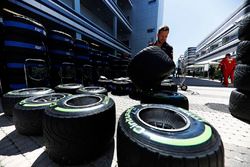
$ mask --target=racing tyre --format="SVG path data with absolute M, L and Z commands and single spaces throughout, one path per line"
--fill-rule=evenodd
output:
M 149 89 L 154 88 L 158 86 L 160 86 L 162 80 L 168 76 L 172 71 L 175 67 L 175 65 L 172 59 L 160 48 L 156 46 L 150 46 L 137 53 L 130 63 L 128 69 L 128 73 L 130 78 L 133 82 L 138 87 L 142 89 Z
M 18 133 L 25 135 L 41 135 L 42 133 L 42 120 L 43 114 L 46 108 L 47 108 L 53 103 L 71 94 L 61 93 L 51 93 L 53 94 L 49 94 L 38 96 L 27 98 L 23 100 L 15 105 L 15 109 L 13 111 L 13 121 L 15 126 Z
M 17 13 L 13 12 L 9 10 L 4 9 L 3 12 L 4 17 L 3 21 L 4 29 L 5 33 L 12 34 L 17 34 L 24 35 L 27 37 L 25 38 L 44 40 L 46 37 L 46 32 L 44 26 L 36 21 L 36 20 L 30 18 Z
M 94 86 L 91 86 L 87 87 L 83 87 L 76 90 L 76 93 L 81 94 L 90 94 L 88 93 L 93 94 L 99 94 L 108 95 L 108 93 L 107 89 L 103 87 Z
M 181 90 L 186 91 L 188 87 L 186 86 L 188 85 L 182 84 L 180 86 Z
M 187 110 L 189 109 L 189 105 L 188 98 L 182 94 L 180 93 L 163 90 L 159 90 L 161 91 L 153 91 L 146 93 L 144 93 L 143 97 L 141 99 L 141 103 L 146 104 L 165 104 L 174 105 L 174 106 L 183 108 Z
M 37 88 L 28 88 L 11 91 L 3 95 L 2 100 L 3 110 L 6 115 L 12 116 L 12 115 L 14 108 L 15 105 L 22 100 L 29 97 L 46 94 L 52 93 L 55 91 L 49 88 L 43 87 L 39 87 Z
M 235 90 L 234 89 L 231 93 L 229 103 L 229 110 L 233 116 L 242 120 L 246 120 L 246 121 L 250 122 L 250 92 Z
M 64 49 L 73 48 L 73 42 L 74 44 L 72 36 L 64 32 L 56 30 L 52 30 L 48 32 L 48 42 L 50 47 L 60 48 Z
M 242 19 L 239 25 L 238 34 L 238 38 L 241 40 L 250 40 L 250 15 L 248 14 L 247 16 Z
M 125 81 L 112 81 L 112 85 L 111 92 L 113 95 L 128 95 L 130 91 L 131 87 L 131 86 L 130 82 L 123 80 Z
M 54 88 L 56 92 L 61 93 L 65 93 L 76 94 L 76 90 L 80 88 L 83 88 L 83 85 L 82 84 L 74 83 L 70 83 L 66 84 L 61 84 L 57 86 Z
M 224 151 L 223 144 L 219 135 L 215 128 L 208 123 L 204 121 L 197 116 L 186 110 L 168 105 L 161 105 L 153 104 L 151 105 L 139 105 L 130 108 L 122 114 L 118 122 L 117 137 L 117 150 L 118 166 L 121 167 L 195 167 L 224 167 Z
M 236 67 L 235 72 L 234 87 L 235 87 L 240 90 L 245 90 L 250 91 L 250 87 L 249 82 L 250 84 L 250 66 L 245 64 L 238 64 Z
M 236 59 L 239 65 L 239 63 L 242 64 L 250 64 L 250 41 L 243 41 L 238 44 L 236 52 L 237 52 L 237 53 Z
M 115 127 L 115 122 L 116 118 L 115 113 L 115 104 L 113 100 L 107 96 L 98 94 L 83 94 L 77 95 L 70 96 L 60 100 L 53 106 L 52 106 L 45 111 L 45 115 L 43 121 L 43 131 L 46 150 L 50 158 L 56 162 L 60 164 L 76 164 L 85 163 L 95 159 L 103 152 L 105 151 L 113 140 Z
M 176 86 L 178 85 L 172 82 L 162 82 L 160 86 L 161 87 L 159 87 L 154 90 L 164 90 L 168 91 L 177 92 L 178 87 Z

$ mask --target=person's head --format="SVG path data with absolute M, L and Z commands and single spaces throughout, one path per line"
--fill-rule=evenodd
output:
M 161 27 L 158 31 L 157 38 L 158 36 L 158 42 L 162 44 L 166 41 L 169 33 L 169 27 L 168 26 L 165 26 Z
M 230 58 L 231 56 L 231 54 L 227 53 L 225 56 L 225 58 Z

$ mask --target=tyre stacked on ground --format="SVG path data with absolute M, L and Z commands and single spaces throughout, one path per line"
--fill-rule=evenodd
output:
M 39 86 L 35 84 L 41 83 L 45 84 L 48 83 L 47 77 L 43 77 L 43 75 L 48 75 L 43 70 L 39 70 L 33 69 L 40 65 L 38 65 L 36 60 L 39 59 L 38 61 L 43 61 L 44 67 L 39 69 L 47 69 L 46 60 L 47 62 L 46 49 L 44 43 L 46 37 L 46 33 L 43 25 L 32 19 L 5 9 L 3 13 L 3 54 L 1 55 L 2 69 L 4 75 L 2 77 L 2 82 L 5 93 L 11 90 L 13 90 L 27 87 L 28 86 Z M 32 63 L 25 61 L 28 59 L 33 59 L 34 61 Z M 38 82 L 34 79 L 43 79 Z M 49 86 L 47 85 L 41 85 L 44 86 Z M 43 82 L 42 80 L 47 80 Z
M 187 110 L 189 109 L 189 105 L 188 98 L 182 94 L 177 92 L 168 91 L 164 90 L 160 90 L 156 91 L 157 90 L 154 90 L 145 92 L 144 93 L 140 100 L 142 104 L 167 104 L 172 105 L 178 107 L 180 107 Z
M 164 79 L 161 83 L 160 87 L 156 88 L 156 90 L 167 90 L 168 91 L 177 92 L 178 88 L 176 83 L 174 83 L 172 79 Z
M 120 95 L 118 96 L 128 95 L 131 91 L 132 87 L 131 84 L 131 80 L 127 79 L 129 78 L 125 78 L 121 77 L 123 78 L 114 78 L 111 85 L 111 93 L 114 95 Z
M 18 133 L 25 135 L 42 135 L 42 119 L 45 109 L 49 107 L 49 106 L 57 101 L 70 95 L 71 94 L 63 93 L 50 93 L 52 94 L 48 94 L 30 97 L 25 99 L 21 101 L 15 105 L 15 109 L 13 111 L 13 121 L 15 126 Z
M 76 74 L 77 82 L 85 85 L 86 84 L 86 80 L 83 79 L 85 79 L 87 74 L 84 73 L 83 66 L 86 65 L 91 65 L 92 63 L 92 61 L 91 56 L 89 52 L 90 50 L 89 43 L 87 41 L 79 39 L 76 39 L 74 42 L 74 49 L 76 68 Z
M 107 89 L 103 87 L 93 86 L 88 86 L 90 87 L 86 87 L 78 88 L 80 89 L 76 90 L 76 93 L 81 94 L 102 94 L 107 96 L 108 94 L 108 93 Z
M 229 107 L 229 109 L 232 115 L 240 119 L 250 122 L 250 111 L 249 113 L 250 105 L 250 84 L 249 86 L 250 78 L 250 15 L 248 15 L 244 18 L 243 18 L 239 25 L 238 36 L 238 37 L 241 42 L 238 44 L 237 49 L 237 57 L 236 55 L 237 65 L 235 71 L 235 76 L 234 85 L 237 89 L 233 91 L 232 92 L 230 96 Z
M 107 89 L 107 91 L 111 91 L 112 80 L 105 78 L 107 77 L 100 76 L 100 77 L 98 81 L 98 85 L 101 87 L 105 87 L 103 88 Z
M 127 73 L 128 69 L 129 59 L 117 57 L 118 58 L 114 58 L 111 63 L 111 65 L 112 73 L 115 75 L 112 77 L 116 78 L 123 77 L 127 77 Z
M 78 93 L 75 91 L 81 88 L 83 88 L 83 85 L 82 84 L 74 83 L 69 83 L 67 84 L 62 84 L 58 85 L 54 88 L 56 92 L 61 93 L 67 93 L 74 94 Z
M 102 70 L 103 66 L 103 62 L 101 52 L 97 49 L 100 49 L 96 47 L 92 45 L 91 44 L 91 49 L 90 53 L 92 60 L 92 65 L 94 70 L 93 71 L 93 83 L 91 84 L 96 85 L 98 82 L 99 77 L 100 79 L 100 74 Z
M 109 54 L 107 52 L 103 51 L 101 51 L 102 63 L 102 68 L 99 74 L 101 75 L 99 76 L 104 76 L 108 78 L 111 78 L 111 73 L 109 59 Z
M 63 165 L 85 163 L 95 159 L 101 155 L 113 142 L 116 118 L 115 111 L 115 104 L 113 100 L 107 96 L 99 94 L 83 94 L 79 95 L 73 95 L 60 100 L 45 111 L 45 116 L 43 120 L 43 131 L 46 150 L 51 159 Z
M 187 109 L 189 108 L 188 100 L 187 97 L 177 92 L 177 85 L 170 80 L 164 79 L 168 77 L 171 73 L 171 72 L 175 67 L 174 63 L 164 51 L 160 48 L 156 46 L 152 46 L 146 48 L 138 53 L 134 58 L 129 65 L 129 73 L 130 77 L 134 84 L 130 97 L 135 98 L 141 100 L 141 103 L 152 104 L 168 104 L 173 105 Z
M 48 32 L 48 49 L 50 58 L 51 66 L 50 72 L 51 74 L 51 83 L 52 87 L 54 87 L 60 84 L 76 82 L 76 68 L 74 63 L 73 42 L 72 36 L 64 32 L 56 30 L 52 30 Z
M 122 114 L 118 122 L 117 135 L 117 150 L 118 166 L 121 167 L 178 167 L 182 166 L 189 167 L 224 167 L 224 151 L 223 144 L 219 135 L 215 128 L 211 125 L 192 113 L 186 110 L 168 105 L 162 105 L 153 104 L 149 105 L 139 105 L 130 108 Z
M 53 90 L 48 88 L 42 87 L 38 87 L 36 88 L 27 88 L 16 90 L 11 91 L 4 94 L 2 98 L 3 112 L 7 115 L 12 116 L 12 115 L 14 108 L 15 104 L 16 104 L 22 100 L 29 97 L 46 94 L 52 93 L 55 91 Z

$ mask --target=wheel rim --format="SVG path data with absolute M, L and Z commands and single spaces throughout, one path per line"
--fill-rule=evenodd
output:
M 95 106 L 95 105 L 99 104 L 102 100 L 102 98 L 98 96 L 94 95 L 89 95 L 85 96 L 86 95 L 82 96 L 74 96 L 64 101 L 64 105 L 65 105 L 72 108 L 85 107 Z
M 152 107 L 148 107 L 140 110 L 139 111 L 137 114 L 138 119 L 144 124 L 150 127 L 151 128 L 156 129 L 162 131 L 176 132 L 185 130 L 186 129 L 190 126 L 190 121 L 187 116 L 179 112 L 176 112 L 172 110 L 169 108 L 159 108 L 155 107 L 151 108 Z
M 52 95 L 47 95 L 38 97 L 33 99 L 32 102 L 38 103 L 45 102 L 43 103 L 50 102 L 55 102 L 67 96 L 64 94 L 50 94 Z

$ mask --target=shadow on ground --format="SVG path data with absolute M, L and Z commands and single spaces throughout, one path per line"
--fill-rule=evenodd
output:
M 4 127 L 13 125 L 12 117 L 6 116 L 5 114 L 1 113 L 0 114 L 0 127 Z
M 206 103 L 205 105 L 209 108 L 213 110 L 214 110 L 226 113 L 230 113 L 228 107 L 228 105 L 217 103 Z
M 114 139 L 112 142 L 104 153 L 98 157 L 98 158 L 91 162 L 85 162 L 85 164 L 79 165 L 71 165 L 71 167 L 110 167 L 112 166 L 112 162 L 114 154 L 115 144 Z M 52 161 L 49 157 L 46 151 L 44 151 L 35 161 L 32 165 L 33 166 L 39 167 L 50 166 L 57 167 L 62 166 Z M 84 160 L 84 157 L 83 158 Z
M 16 130 L 14 130 L 14 131 L 5 136 L 0 142 L 0 155 L 6 155 L 8 156 L 22 154 L 29 152 L 30 152 L 37 149 L 41 147 L 40 145 L 39 145 L 30 138 L 31 137 L 21 135 L 16 132 Z

